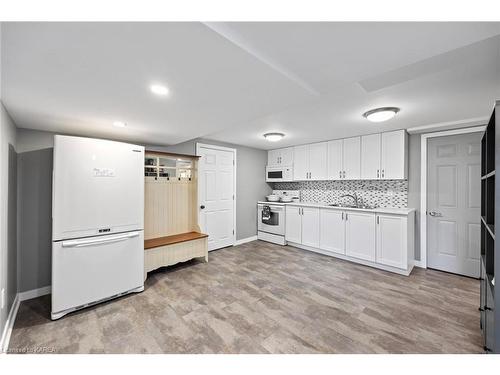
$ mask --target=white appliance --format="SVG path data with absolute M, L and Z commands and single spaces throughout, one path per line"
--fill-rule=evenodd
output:
M 286 203 L 279 202 L 259 201 L 257 204 L 257 221 L 258 219 L 257 228 L 258 226 L 257 238 L 269 242 L 281 245 L 286 245 L 285 234 L 285 207 Z M 272 194 L 282 198 L 290 198 L 296 201 L 300 200 L 300 191 L 294 190 L 273 190 Z
M 293 181 L 293 167 L 291 166 L 267 166 L 266 169 L 266 181 L 269 182 L 278 182 Z
M 143 238 L 144 216 L 144 147 L 124 143 L 86 138 L 55 135 L 54 140 L 53 192 L 52 213 L 52 319 L 58 319 L 70 312 L 125 294 L 144 290 L 144 242 Z
M 285 203 L 266 202 L 268 203 L 259 202 L 257 206 L 258 228 L 257 238 L 266 241 L 282 245 L 286 245 L 285 236 Z M 264 217 L 265 208 L 268 208 L 269 212 L 269 218 Z

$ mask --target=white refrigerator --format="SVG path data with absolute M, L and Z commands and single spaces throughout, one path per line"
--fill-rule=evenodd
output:
M 125 294 L 144 290 L 144 239 L 143 235 L 144 215 L 144 147 L 125 143 L 78 137 L 55 135 L 54 140 L 53 176 L 52 229 L 52 319 L 58 319 L 70 312 Z

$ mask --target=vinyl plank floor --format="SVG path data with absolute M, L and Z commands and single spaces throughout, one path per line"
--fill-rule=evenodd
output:
M 50 321 L 50 296 L 45 296 L 21 303 L 10 342 L 9 353 L 39 352 L 46 353 L 478 353 L 482 352 L 482 340 L 479 327 L 479 281 L 433 270 L 415 269 L 409 277 L 402 276 L 287 246 L 283 247 L 260 241 L 210 252 L 209 263 L 192 261 L 150 273 L 142 293 L 127 296 L 70 314 L 57 321 Z

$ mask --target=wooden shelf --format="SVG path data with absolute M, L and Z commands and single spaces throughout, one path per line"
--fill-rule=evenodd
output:
M 174 244 L 208 237 L 208 235 L 203 233 L 195 232 L 186 232 L 188 233 L 183 233 L 175 235 L 168 236 L 150 239 L 144 241 L 144 248 L 145 250 L 163 246 L 170 245 Z

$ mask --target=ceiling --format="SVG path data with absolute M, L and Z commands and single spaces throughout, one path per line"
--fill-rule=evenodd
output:
M 2 23 L 2 101 L 18 127 L 98 137 L 108 137 L 150 144 L 169 145 L 200 137 L 265 149 L 389 130 L 487 117 L 495 99 L 500 99 L 500 23 L 327 23 L 291 22 L 260 23 Z M 370 123 L 360 115 L 367 110 L 382 106 L 398 106 L 402 110 L 393 120 L 378 124 Z M 164 83 L 170 90 L 168 97 L 157 97 L 148 90 L 151 83 Z M 267 131 L 281 131 L 287 135 L 279 143 L 269 143 L 261 136 Z M 124 121 L 128 126 L 119 129 L 112 126 L 113 121 Z

